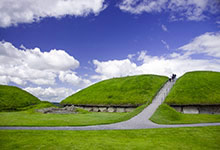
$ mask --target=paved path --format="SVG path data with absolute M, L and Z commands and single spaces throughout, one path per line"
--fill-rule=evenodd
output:
M 0 127 L 1 131 L 3 129 L 23 130 L 102 130 L 121 129 L 137 129 L 156 128 L 161 128 L 180 127 L 187 127 L 206 126 L 215 126 L 220 125 L 220 123 L 210 123 L 190 124 L 170 125 L 162 125 L 156 124 L 150 121 L 149 119 L 153 114 L 161 103 L 165 100 L 165 98 L 168 94 L 170 90 L 175 82 L 167 82 L 161 89 L 155 97 L 150 105 L 147 107 L 140 113 L 136 116 L 126 121 L 121 122 L 112 124 L 102 125 L 87 126 L 75 127 L 67 127 L 69 126 L 63 127 Z

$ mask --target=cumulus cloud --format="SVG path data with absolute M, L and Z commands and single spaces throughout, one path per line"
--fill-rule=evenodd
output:
M 106 79 L 114 77 L 118 77 L 130 75 L 147 74 L 153 74 L 170 76 L 172 73 L 176 73 L 179 76 L 183 75 L 186 72 L 200 70 L 207 70 L 220 71 L 220 61 L 217 59 L 210 60 L 198 59 L 193 59 L 189 57 L 185 58 L 180 54 L 172 54 L 166 57 L 164 56 L 160 56 L 162 57 L 147 55 L 146 51 L 142 51 L 139 55 L 138 60 L 142 62 L 141 65 L 136 65 L 136 63 L 132 62 L 131 61 L 127 59 L 119 60 L 114 60 L 103 62 L 96 63 L 96 68 L 97 66 L 96 72 L 100 75 L 95 75 L 96 79 Z M 124 64 L 124 62 L 128 63 Z
M 30 23 L 41 20 L 42 18 L 49 17 L 61 18 L 67 15 L 76 16 L 86 16 L 92 13 L 96 15 L 104 9 L 106 8 L 106 4 L 104 4 L 104 0 L 1 0 L 0 3 L 0 27 L 7 27 L 12 25 L 16 25 L 19 23 Z
M 75 69 L 79 66 L 79 62 L 73 57 L 68 54 L 63 50 L 57 50 L 55 49 L 48 52 L 42 52 L 39 48 L 29 49 L 21 49 L 14 47 L 11 43 L 7 42 L 0 42 L 0 84 L 8 84 L 11 82 L 15 83 L 19 85 L 24 85 L 28 82 L 39 85 L 52 85 L 56 83 L 56 78 L 60 71 L 70 71 Z
M 129 59 L 118 60 L 102 61 L 94 60 L 93 62 L 96 67 L 96 71 L 99 75 L 95 75 L 96 79 L 105 79 L 115 77 L 125 76 L 129 75 L 146 74 L 153 74 L 170 76 L 172 73 L 176 73 L 179 76 L 183 75 L 186 72 L 200 70 L 205 70 L 220 71 L 220 59 L 219 61 L 220 53 L 220 46 L 219 33 L 206 33 L 197 37 L 190 43 L 178 48 L 178 51 L 173 53 L 162 56 L 152 56 L 147 54 L 147 51 L 142 51 L 137 54 L 137 60 L 141 64 L 133 62 Z M 205 54 L 203 55 L 213 56 L 213 59 L 194 59 L 190 56 L 194 54 Z
M 65 98 L 73 94 L 74 93 L 76 92 L 69 88 L 60 87 L 62 88 L 55 88 L 47 87 L 49 88 L 35 87 L 28 87 L 23 89 L 29 92 L 35 96 L 42 100 L 44 100 L 52 102 L 59 102 Z
M 83 87 L 87 86 L 91 84 L 91 81 L 86 79 L 84 79 L 76 75 L 76 73 L 71 71 L 61 71 L 59 74 L 59 79 L 63 82 L 69 83 L 76 86 L 77 84 L 77 86 L 82 88 Z
M 220 57 L 220 32 L 207 32 L 195 38 L 189 43 L 179 48 L 179 50 L 181 50 L 186 51 L 189 55 L 196 54 L 201 54 L 201 53 L 205 54 L 209 56 L 218 57 Z
M 199 21 L 199 20 L 203 20 L 208 17 L 204 14 L 210 13 L 208 14 L 213 14 L 219 11 L 219 1 L 217 0 L 123 0 L 119 5 L 119 7 L 122 11 L 129 12 L 133 14 L 140 14 L 145 12 L 150 13 L 154 12 L 152 13 L 170 12 L 170 19 L 174 21 L 177 20 L 183 20 L 183 19 Z
M 136 67 L 136 64 L 131 62 L 129 59 L 126 59 L 122 60 L 114 60 L 104 61 L 102 62 L 97 60 L 93 60 L 93 62 L 96 67 L 95 71 L 101 75 L 97 75 L 91 77 L 94 79 L 105 79 L 113 77 L 118 77 L 127 75 L 131 74 Z

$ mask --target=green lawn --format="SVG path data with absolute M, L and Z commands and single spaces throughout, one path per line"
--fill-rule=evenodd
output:
M 107 80 L 102 81 L 82 90 L 68 97 L 60 103 L 65 104 L 80 104 L 101 105 L 99 104 L 106 105 L 138 105 L 147 103 L 148 101 L 151 102 L 153 98 L 160 89 L 165 83 L 168 79 L 168 78 L 164 76 L 150 75 L 140 75 L 136 76 L 131 76 L 119 78 L 115 78 Z
M 184 124 L 201 123 L 207 123 L 220 122 L 220 115 L 206 114 L 185 114 L 178 112 L 177 111 L 166 104 L 163 104 L 159 106 L 159 107 L 150 119 L 152 121 L 159 124 Z
M 189 72 L 179 78 L 171 90 L 165 101 L 165 103 L 170 104 L 180 104 L 178 105 L 185 104 L 220 104 L 220 72 L 201 71 L 197 71 L 195 72 Z
M 46 114 L 38 113 L 34 112 L 34 108 L 27 111 L 6 112 L 0 112 L 0 126 L 84 126 L 88 125 L 105 124 L 113 123 L 127 120 L 131 118 L 141 112 L 147 105 L 142 105 L 134 110 L 133 112 L 127 113 L 112 113 L 92 112 L 88 112 L 82 111 L 84 112 L 79 112 L 79 114 Z
M 88 150 L 137 150 L 141 149 L 146 150 L 146 149 L 159 150 L 220 150 L 220 126 L 215 126 L 213 127 L 199 127 L 177 128 L 152 129 L 136 130 L 113 130 L 91 131 L 54 131 L 32 130 L 0 130 L 0 146 L 2 150 L 10 150 L 14 149 L 19 150 L 19 149 L 26 150 L 36 149 L 59 150 L 67 150 L 71 149 L 84 150 L 90 149 Z
M 20 108 L 36 104 L 39 104 L 41 101 L 37 98 L 29 93 L 17 87 L 4 85 L 0 85 L 0 111 L 9 110 L 16 110 Z

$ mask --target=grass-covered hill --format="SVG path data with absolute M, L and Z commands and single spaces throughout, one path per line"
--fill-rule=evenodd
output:
M 136 76 L 131 76 L 111 79 L 102 81 L 84 89 L 68 97 L 60 103 L 64 104 L 68 104 L 101 105 L 140 105 L 145 103 L 148 101 L 152 101 L 153 98 L 160 89 L 165 83 L 168 79 L 168 78 L 164 76 L 150 75 L 140 75 Z
M 196 71 L 194 72 L 189 72 L 185 74 L 177 80 L 175 84 L 171 90 L 165 101 L 165 103 L 170 104 L 175 104 L 179 105 L 186 104 L 220 104 L 220 72 L 202 71 Z
M 0 111 L 7 110 L 16 110 L 20 108 L 26 107 L 32 105 L 41 103 L 41 101 L 37 98 L 29 93 L 17 87 L 4 85 L 0 85 Z

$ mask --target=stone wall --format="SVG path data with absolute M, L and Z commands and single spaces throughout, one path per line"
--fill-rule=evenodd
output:
M 67 106 L 62 108 L 48 107 L 50 108 L 37 109 L 36 112 L 45 113 L 51 113 L 62 114 L 77 113 L 76 110 L 75 106 L 73 105 L 71 106 Z
M 125 107 L 109 106 L 76 106 L 76 107 L 87 110 L 87 111 L 94 112 L 130 112 L 134 110 L 136 108 L 134 107 Z
M 169 105 L 177 111 L 185 114 L 220 114 L 220 105 Z

